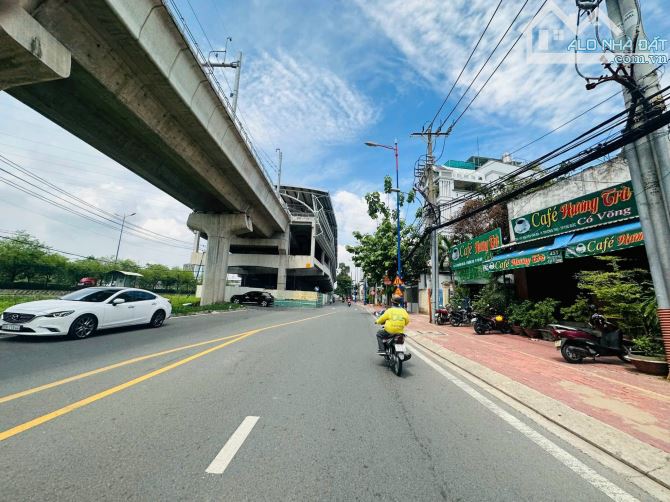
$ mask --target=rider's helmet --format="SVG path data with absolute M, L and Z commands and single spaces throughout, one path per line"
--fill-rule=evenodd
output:
M 393 296 L 391 300 L 392 305 L 394 306 L 398 306 L 402 305 L 403 301 L 403 297 L 401 296 Z

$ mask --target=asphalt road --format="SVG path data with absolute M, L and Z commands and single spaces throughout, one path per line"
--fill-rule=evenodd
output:
M 461 382 L 415 354 L 398 379 L 375 353 L 373 319 L 361 309 L 339 305 L 316 310 L 255 309 L 242 312 L 174 319 L 160 329 L 114 330 L 85 340 L 0 338 L 0 500 L 150 500 L 515 500 L 650 500 L 646 495 L 605 468 L 481 390 Z M 240 448 L 226 466 L 220 459 L 234 443 Z M 243 422 L 247 435 L 235 433 Z

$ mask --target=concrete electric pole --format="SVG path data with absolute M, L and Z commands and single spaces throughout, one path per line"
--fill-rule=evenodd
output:
M 667 357 L 670 362 L 670 250 L 667 245 L 667 239 L 670 234 L 670 144 L 668 127 L 666 126 L 623 148 L 629 166 L 633 188 L 644 236 L 646 250 L 658 305 L 658 313 Z M 646 62 L 629 65 L 627 83 L 618 78 L 609 78 L 625 84 L 623 90 L 626 105 L 636 107 L 629 127 L 636 128 L 648 118 L 661 111 L 666 111 L 656 67 L 650 61 L 648 50 L 638 50 L 648 44 L 641 17 L 638 0 L 606 0 L 608 16 L 619 30 L 614 35 L 615 41 L 624 44 L 629 40 L 635 62 L 641 59 L 637 56 L 645 56 Z
M 450 130 L 443 132 L 439 130 L 434 132 L 430 129 L 419 133 L 413 133 L 412 136 L 418 136 L 425 137 L 427 142 L 426 167 L 421 182 L 425 190 L 428 204 L 431 209 L 428 219 L 428 226 L 434 226 L 440 223 L 440 212 L 436 202 L 438 196 L 435 185 L 434 174 L 433 137 L 447 136 L 450 134 Z M 430 238 L 431 262 L 431 300 L 429 306 L 429 322 L 433 323 L 433 314 L 439 307 L 439 291 L 440 287 L 439 278 L 439 265 L 438 246 L 439 234 L 437 230 L 432 230 Z

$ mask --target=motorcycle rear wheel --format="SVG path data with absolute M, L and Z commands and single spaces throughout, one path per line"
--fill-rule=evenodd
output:
M 452 317 L 451 319 L 450 317 L 450 324 L 454 327 L 458 327 L 462 324 L 461 323 L 460 319 Z
M 403 361 L 401 360 L 397 354 L 393 354 L 393 370 L 395 374 L 399 377 L 401 376 L 402 372 Z
M 486 329 L 484 325 L 478 322 L 474 324 L 474 330 L 476 334 L 481 335 L 485 334 L 486 333 Z
M 578 364 L 582 362 L 583 356 L 571 349 L 575 349 L 570 344 L 566 344 L 561 347 L 561 354 L 566 361 L 571 364 Z

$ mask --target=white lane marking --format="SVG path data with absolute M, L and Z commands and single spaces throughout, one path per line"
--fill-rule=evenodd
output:
M 444 377 L 460 388 L 492 412 L 524 435 L 571 470 L 578 474 L 585 480 L 601 491 L 610 498 L 618 502 L 633 502 L 638 500 L 630 494 L 618 487 L 569 453 L 519 420 L 476 390 L 435 362 L 417 348 L 415 344 L 410 344 L 414 355 L 418 357 Z
M 205 471 L 211 474 L 222 474 L 232 460 L 259 419 L 259 417 L 253 416 L 247 416 L 226 443 Z

